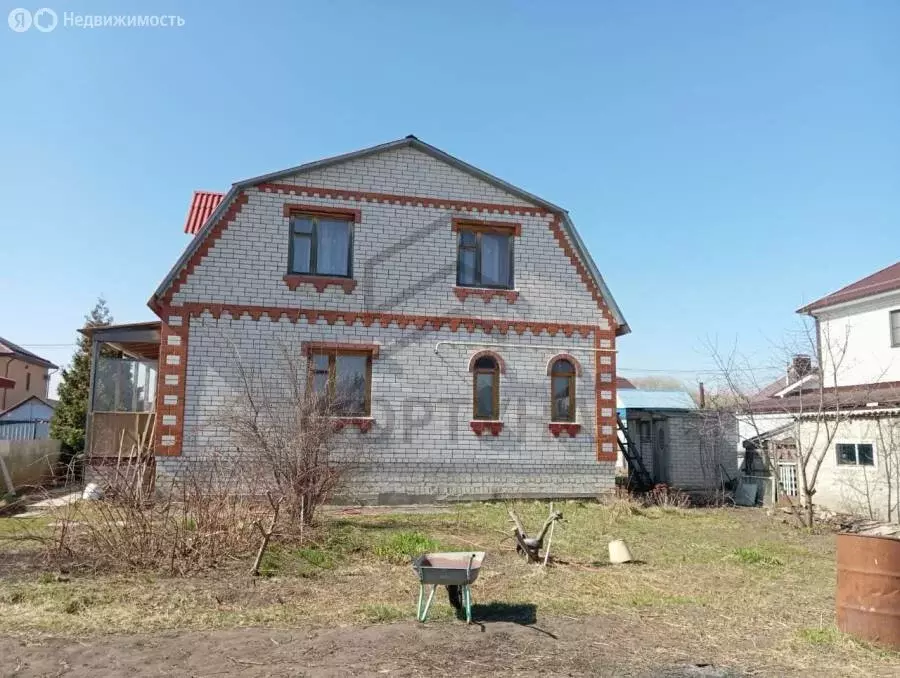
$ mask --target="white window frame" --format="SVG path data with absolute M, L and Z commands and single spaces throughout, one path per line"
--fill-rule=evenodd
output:
M 854 441 L 835 441 L 834 446 L 834 452 L 835 466 L 840 469 L 842 468 L 849 469 L 874 469 L 878 468 L 878 452 L 876 443 L 874 441 L 856 440 Z M 855 453 L 856 463 L 848 464 L 839 462 L 838 445 L 852 445 L 856 448 Z M 858 463 L 859 456 L 858 449 L 858 445 L 870 445 L 872 449 L 873 462 L 872 465 L 863 465 Z
M 894 348 L 900 348 L 900 309 L 897 309 L 889 311 L 889 328 L 891 347 Z M 896 326 L 897 333 L 895 336 L 895 324 Z

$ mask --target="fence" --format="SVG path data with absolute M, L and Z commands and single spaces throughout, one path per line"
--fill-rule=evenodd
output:
M 59 441 L 46 439 L 44 440 L 0 440 L 0 457 L 3 461 L 15 489 L 41 486 L 53 477 L 55 468 L 59 460 L 61 446 Z M 0 494 L 10 490 L 6 485 L 4 474 L 0 473 Z
M 49 421 L 0 421 L 0 440 L 37 440 L 49 438 Z

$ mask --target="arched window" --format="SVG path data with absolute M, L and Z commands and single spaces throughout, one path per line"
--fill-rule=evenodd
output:
M 483 355 L 474 360 L 471 371 L 473 372 L 473 418 L 477 420 L 499 420 L 499 396 L 500 366 L 495 358 L 490 355 Z
M 565 358 L 560 358 L 553 362 L 550 369 L 551 385 L 551 421 L 558 422 L 574 422 L 576 413 L 575 389 L 576 385 L 576 368 L 571 361 Z

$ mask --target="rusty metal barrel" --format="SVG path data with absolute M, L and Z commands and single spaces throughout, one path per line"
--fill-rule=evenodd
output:
M 900 540 L 881 536 L 869 536 L 857 534 L 839 534 L 837 538 L 837 586 L 836 607 L 838 628 L 843 632 L 861 639 L 900 650 Z

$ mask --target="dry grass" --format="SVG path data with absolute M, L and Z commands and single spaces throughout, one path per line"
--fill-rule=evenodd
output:
M 833 534 L 804 532 L 774 521 L 758 510 L 643 508 L 624 502 L 602 505 L 586 502 L 557 503 L 566 520 L 557 527 L 552 545 L 557 564 L 547 569 L 527 565 L 515 555 L 505 504 L 465 505 L 435 513 L 330 514 L 317 539 L 301 548 L 278 543 L 263 564 L 264 578 L 249 580 L 243 560 L 190 579 L 153 576 L 56 576 L 34 572 L 0 578 L 0 632 L 49 632 L 75 634 L 262 626 L 318 626 L 389 622 L 414 616 L 417 584 L 405 555 L 422 546 L 489 552 L 473 592 L 476 604 L 502 604 L 514 609 L 533 609 L 537 617 L 603 618 L 610 641 L 628 646 L 640 642 L 676 657 L 683 647 L 715 663 L 757 667 L 762 673 L 841 675 L 856 674 L 852 667 L 865 667 L 861 675 L 888 674 L 900 665 L 900 655 L 875 649 L 840 635 L 833 626 L 835 566 Z M 626 539 L 640 564 L 617 567 L 607 566 L 607 543 L 614 538 Z M 536 527 L 547 515 L 547 504 L 525 501 L 514 506 L 526 527 Z M 445 597 L 439 595 L 431 618 L 438 622 L 453 618 Z M 0 534 L 9 529 L 0 518 Z

